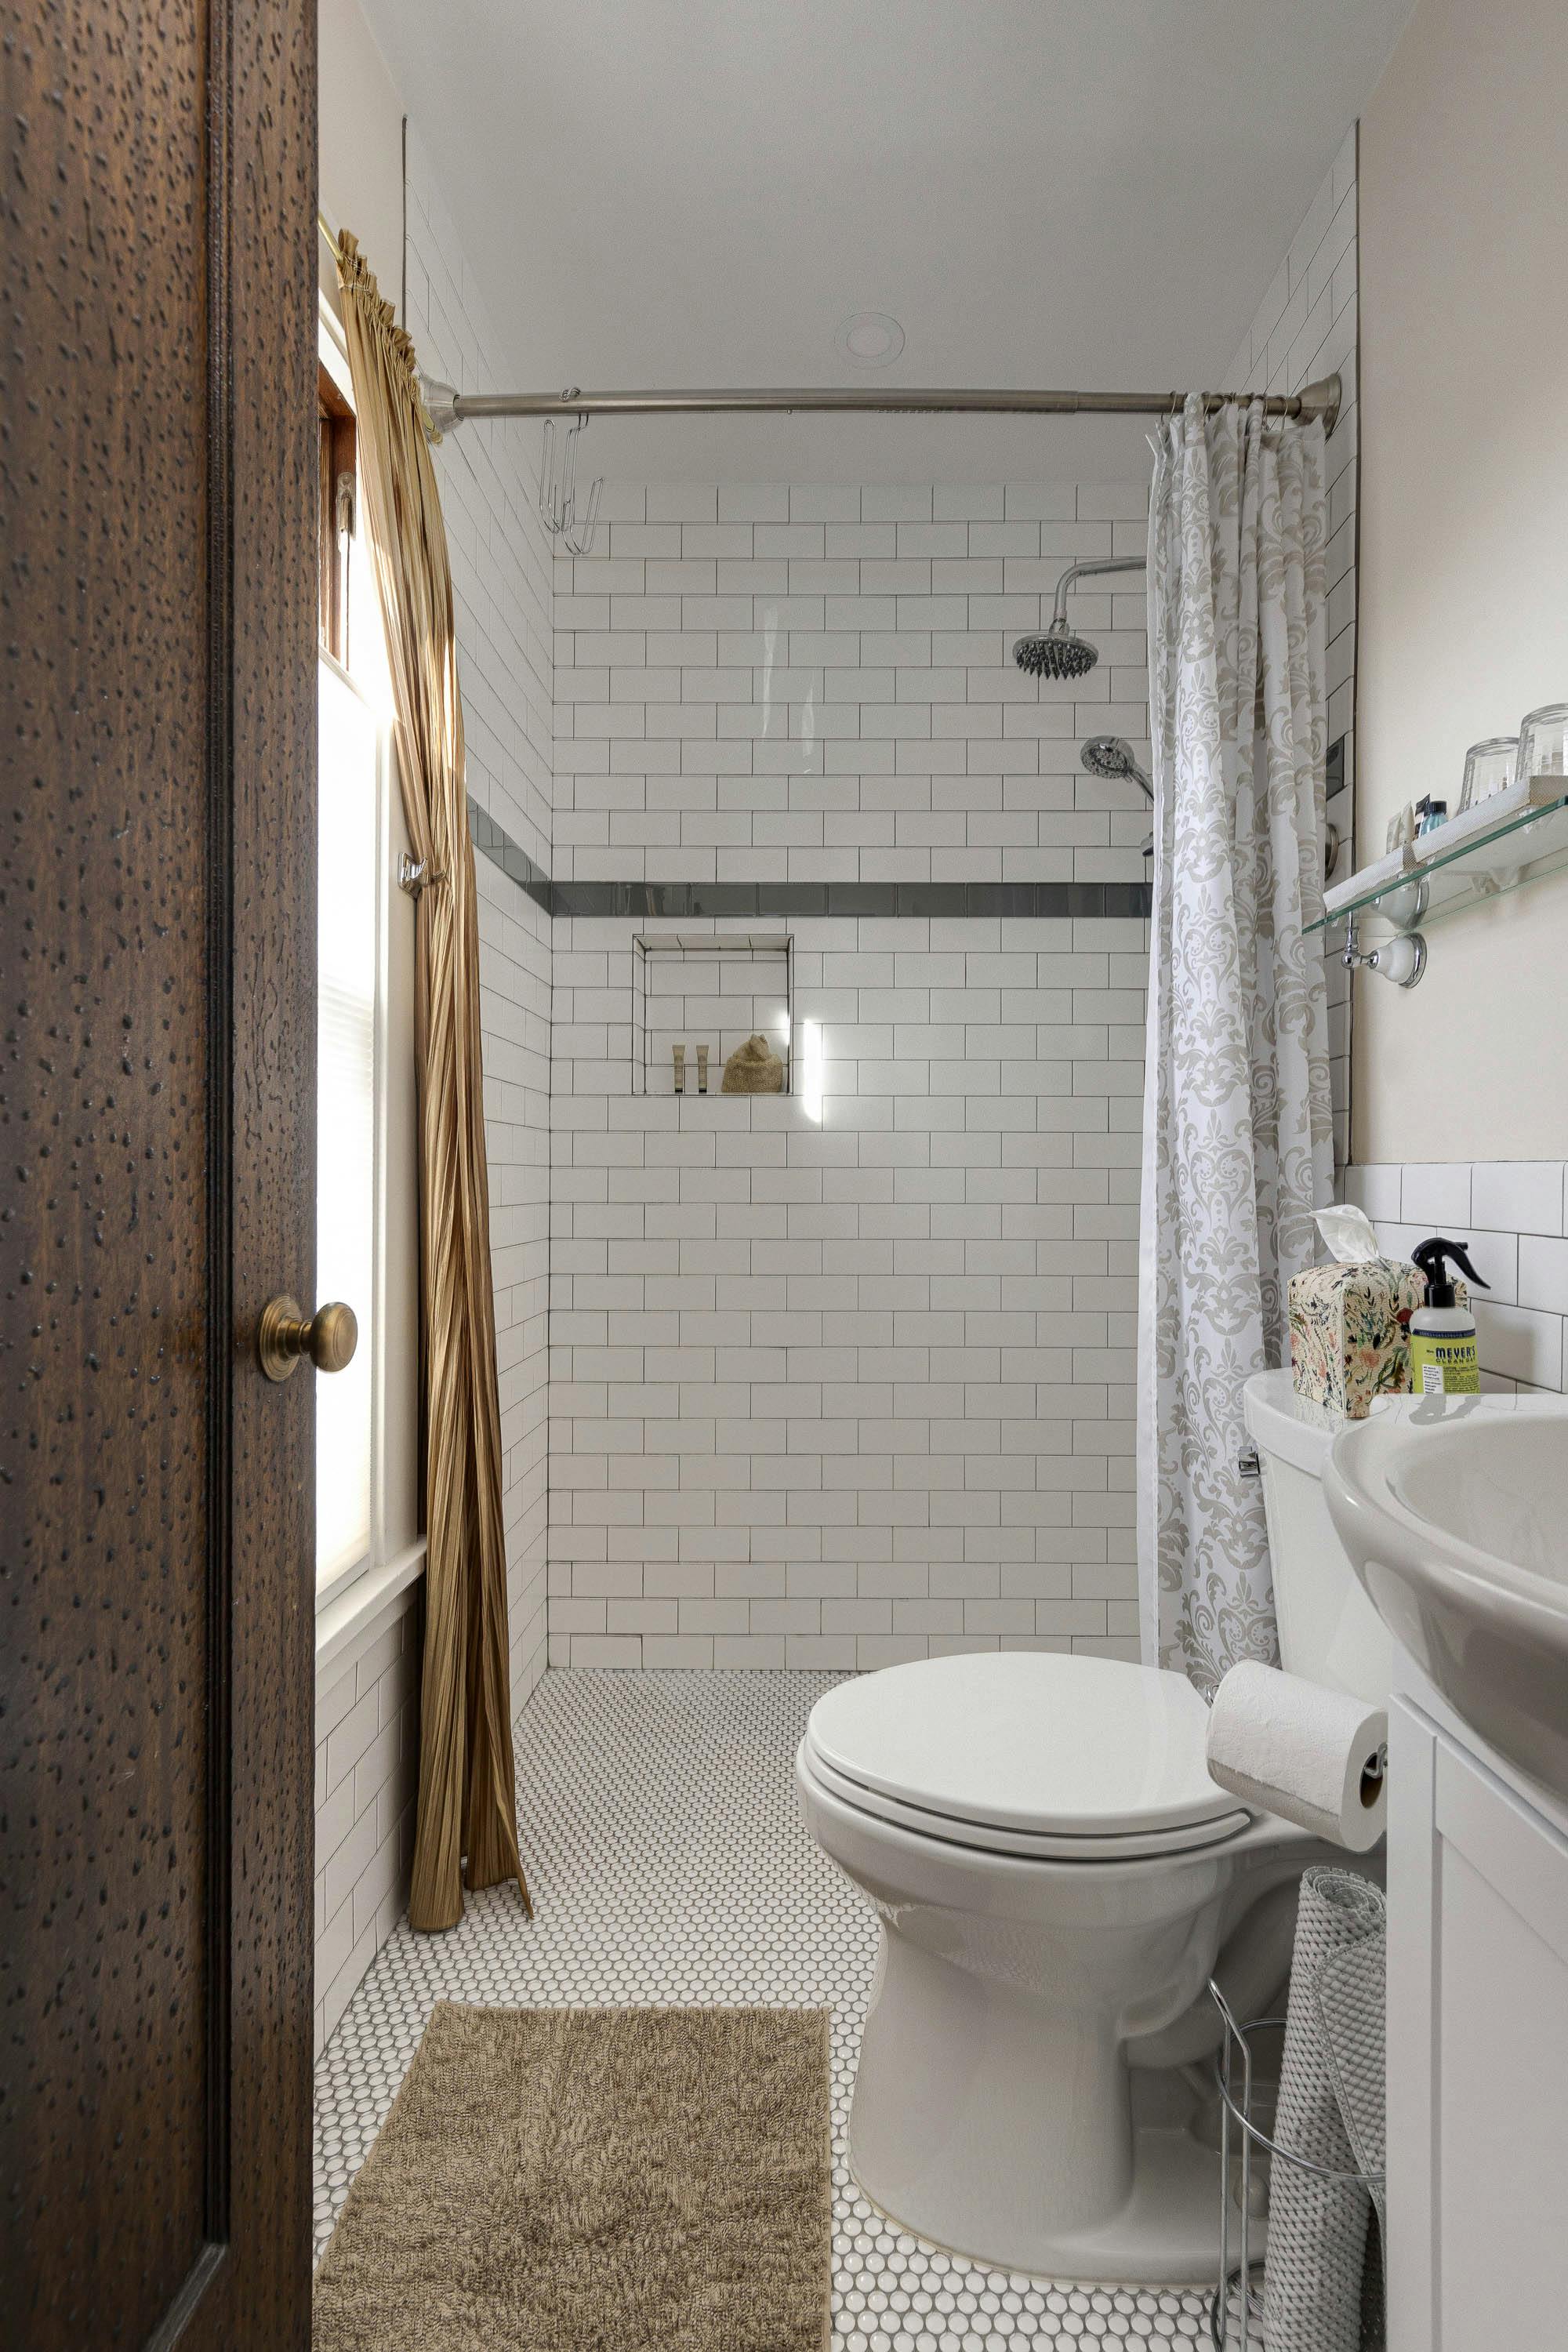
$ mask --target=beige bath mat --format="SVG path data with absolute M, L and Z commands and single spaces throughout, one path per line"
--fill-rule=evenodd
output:
M 391 2112 L 353 2184 L 315 2279 L 313 2352 L 817 2352 L 827 2342 L 830 2281 L 829 2013 L 773 2009 L 488 2009 L 438 2003 Z

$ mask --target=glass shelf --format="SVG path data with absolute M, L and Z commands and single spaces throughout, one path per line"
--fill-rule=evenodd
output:
M 1432 849 L 1407 875 L 1373 883 L 1306 928 L 1310 933 L 1331 931 L 1354 917 L 1358 934 L 1364 939 L 1425 929 L 1468 907 L 1489 903 L 1568 865 L 1568 779 L 1545 780 L 1558 789 L 1554 799 L 1513 810 L 1498 824 L 1446 847 L 1442 830 L 1431 836 Z

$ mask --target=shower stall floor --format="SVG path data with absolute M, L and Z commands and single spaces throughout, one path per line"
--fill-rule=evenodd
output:
M 840 1676 L 800 1672 L 550 1672 L 517 1719 L 519 1823 L 536 1918 L 525 1920 L 514 1891 L 498 1887 L 470 1898 L 462 1923 L 446 1935 L 418 1936 L 401 1922 L 360 1985 L 315 2070 L 315 2253 L 319 2260 L 350 2183 L 386 2114 L 437 1999 L 495 2005 L 780 2002 L 833 2008 L 834 2344 L 837 2352 L 971 2352 L 975 2347 L 1194 2346 L 1207 2336 L 1203 2294 L 1052 2284 L 962 2260 L 905 2232 L 866 2202 L 849 2176 L 845 2150 L 856 2053 L 878 1949 L 874 1913 L 808 1837 L 796 1812 L 793 1758 L 812 1703 Z

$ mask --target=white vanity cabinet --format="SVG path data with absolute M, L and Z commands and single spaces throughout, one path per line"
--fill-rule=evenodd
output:
M 1489 1755 L 1402 1657 L 1391 1717 L 1388 1863 L 1389 2352 L 1539 2352 L 1568 2343 L 1568 1811 Z

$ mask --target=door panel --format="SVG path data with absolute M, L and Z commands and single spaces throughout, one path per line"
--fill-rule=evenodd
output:
M 75 4 L 5 9 L 0 380 L 0 2260 L 14 2339 L 38 2352 L 97 2343 L 301 2347 L 308 2342 L 312 1521 L 310 1374 L 275 1387 L 254 1365 L 253 1324 L 272 1292 L 313 1295 L 314 13 L 299 0 L 264 0 L 236 14 L 166 0 L 127 13 Z

